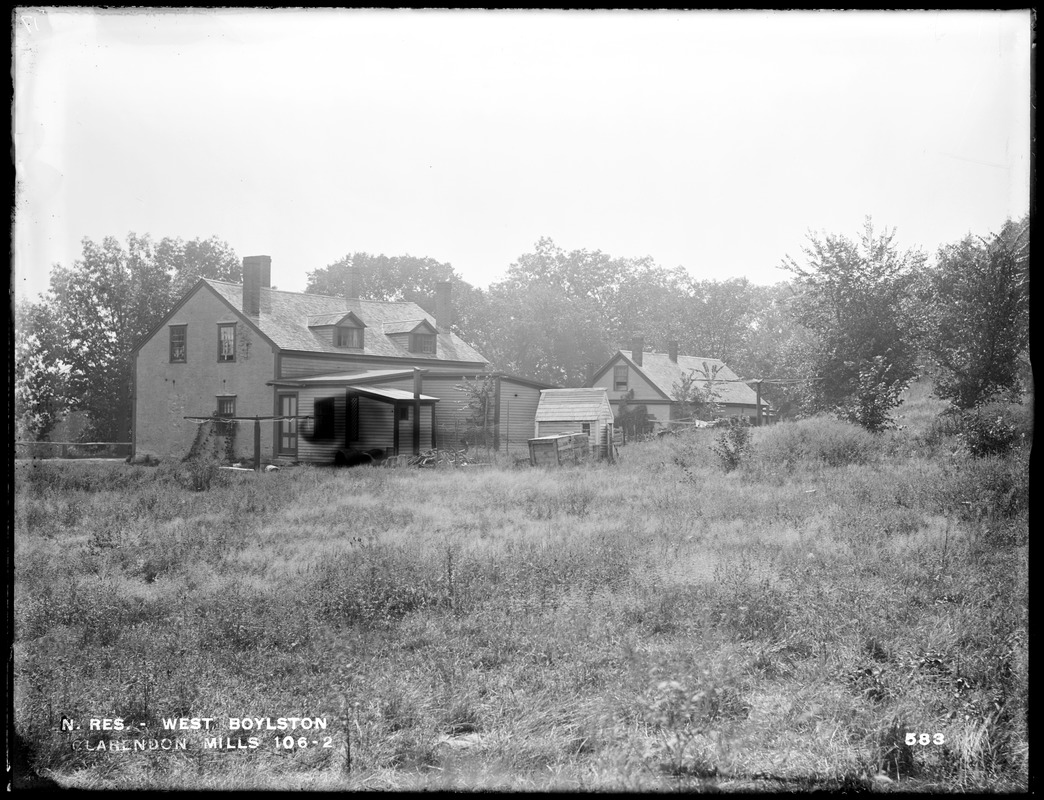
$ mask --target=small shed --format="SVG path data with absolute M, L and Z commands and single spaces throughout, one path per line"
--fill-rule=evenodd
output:
M 583 433 L 589 437 L 590 452 L 597 457 L 606 457 L 611 440 L 614 417 L 605 388 L 575 388 L 571 389 L 549 389 L 541 391 L 535 417 L 535 438 L 571 433 Z

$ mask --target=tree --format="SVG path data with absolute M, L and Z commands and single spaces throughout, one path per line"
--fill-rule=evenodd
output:
M 936 268 L 928 273 L 919 290 L 925 323 L 925 347 L 940 369 L 935 382 L 935 394 L 961 409 L 972 409 L 996 397 L 1017 400 L 1023 389 L 1020 367 L 1029 352 L 1029 216 L 1017 223 L 1009 220 L 999 233 L 987 239 L 971 236 L 940 249 Z
M 476 339 L 476 346 L 500 369 L 554 385 L 565 386 L 582 386 L 585 380 L 587 363 L 604 363 L 610 352 L 605 342 L 604 323 L 592 300 L 581 298 L 569 298 L 555 287 L 539 284 L 526 286 L 510 282 L 492 285 L 487 295 L 489 302 L 489 316 L 483 334 Z
M 496 376 L 491 374 L 476 380 L 466 380 L 454 387 L 468 396 L 467 406 L 468 412 L 467 428 L 463 438 L 464 445 L 479 444 L 488 447 L 493 443 L 493 434 L 492 430 L 496 392 Z
M 680 382 L 674 384 L 672 388 L 673 398 L 678 405 L 672 407 L 672 416 L 681 419 L 712 419 L 718 411 L 717 392 L 714 384 L 717 374 L 722 367 L 704 362 L 700 373 L 694 370 L 682 374 Z
M 449 281 L 453 284 L 454 323 L 451 327 L 456 334 L 467 337 L 484 308 L 483 292 L 462 279 L 449 263 L 443 263 L 429 257 L 371 255 L 362 251 L 346 255 L 332 264 L 309 273 L 306 292 L 346 297 L 350 292 L 350 272 L 355 270 L 355 290 L 359 297 L 373 300 L 414 302 L 428 313 L 436 314 L 435 301 L 437 287 L 440 282 Z
M 72 365 L 63 359 L 59 323 L 48 304 L 22 301 L 16 304 L 14 348 L 14 394 L 16 422 L 28 438 L 39 441 L 46 440 L 53 429 L 74 404 L 67 389 Z
M 833 234 L 820 238 L 810 234 L 803 265 L 788 256 L 781 266 L 794 274 L 797 293 L 791 304 L 796 320 L 817 335 L 807 365 L 816 378 L 809 386 L 808 401 L 812 410 L 831 410 L 873 431 L 889 425 L 889 412 L 899 403 L 899 395 L 916 373 L 916 339 L 910 290 L 914 274 L 925 261 L 921 251 L 899 252 L 893 241 L 894 230 L 876 234 L 868 217 L 858 242 Z
M 216 239 L 188 241 L 166 238 L 155 246 L 150 236 L 130 233 L 125 246 L 112 236 L 97 243 L 85 237 L 82 241 L 82 256 L 70 266 L 54 265 L 49 290 L 40 308 L 21 317 L 18 334 L 24 346 L 16 356 L 16 392 L 25 419 L 39 419 L 29 427 L 44 436 L 54 425 L 38 409 L 53 408 L 59 414 L 74 408 L 87 412 L 87 437 L 108 441 L 124 441 L 129 437 L 132 402 L 132 349 L 162 318 L 185 290 L 199 278 L 238 279 L 240 262 L 228 245 Z M 42 373 L 39 367 L 42 353 L 50 372 Z M 61 378 L 53 373 L 60 368 Z

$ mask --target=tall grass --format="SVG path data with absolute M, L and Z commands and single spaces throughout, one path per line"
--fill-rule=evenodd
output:
M 222 472 L 201 492 L 184 467 L 19 463 L 15 499 L 15 726 L 32 747 L 35 767 L 68 787 L 645 789 L 694 788 L 864 788 L 890 780 L 906 788 L 1015 789 L 1026 786 L 1028 456 L 1024 448 L 980 460 L 960 450 L 956 433 L 935 432 L 931 447 L 919 442 L 936 416 L 926 414 L 919 424 L 875 437 L 836 421 L 809 420 L 757 430 L 739 464 L 726 473 L 714 452 L 714 430 L 626 447 L 620 464 L 561 469 L 409 470 L 297 468 L 261 475 Z M 326 715 L 337 747 L 221 753 L 202 749 L 203 732 L 185 732 L 191 748 L 179 754 L 74 751 L 59 719 L 126 716 L 144 736 L 162 736 L 162 717 Z M 907 732 L 940 734 L 944 744 L 907 746 Z

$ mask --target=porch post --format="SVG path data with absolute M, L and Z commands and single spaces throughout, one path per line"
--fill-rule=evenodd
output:
M 420 413 L 421 371 L 418 367 L 413 367 L 413 388 L 414 392 L 413 407 L 413 455 L 419 455 L 420 451 Z

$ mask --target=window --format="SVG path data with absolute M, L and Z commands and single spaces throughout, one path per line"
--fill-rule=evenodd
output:
M 410 351 L 426 354 L 436 354 L 436 336 L 433 334 L 411 334 L 411 342 Z
M 221 417 L 235 417 L 235 412 L 236 396 L 219 396 L 217 399 L 217 411 L 216 416 Z M 220 435 L 231 435 L 234 431 L 235 421 L 221 422 L 216 422 L 216 432 Z
M 334 398 L 327 398 L 317 399 L 314 404 L 313 439 L 333 439 L 335 435 L 335 403 Z
M 408 421 L 410 418 L 410 406 L 400 406 L 397 410 L 397 416 L 398 420 L 403 421 Z
M 169 327 L 170 342 L 170 363 L 186 363 L 186 349 L 187 325 L 173 325 Z
M 223 362 L 228 362 L 235 361 L 236 343 L 236 323 L 230 323 L 228 324 L 219 324 L 218 349 L 218 361 Z
M 614 390 L 621 391 L 627 391 L 628 375 L 628 367 L 625 365 L 614 367 Z
M 582 423 L 582 432 L 589 436 L 591 431 L 591 423 Z
M 336 346 L 350 348 L 363 348 L 364 336 L 364 328 L 350 327 L 343 326 L 336 329 Z

